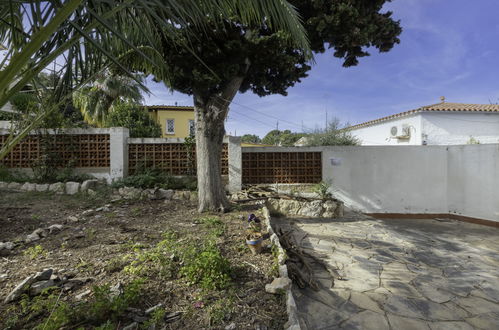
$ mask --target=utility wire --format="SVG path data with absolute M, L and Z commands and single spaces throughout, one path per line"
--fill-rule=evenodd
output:
M 255 112 L 264 116 L 275 119 L 287 124 L 295 126 L 301 128 L 305 128 L 310 131 L 310 128 L 306 127 L 301 124 L 294 123 L 283 119 L 276 116 L 271 115 L 264 112 L 259 111 L 253 108 L 246 105 L 240 104 L 236 102 L 228 100 L 219 96 L 216 96 L 220 99 L 224 101 L 247 109 Z

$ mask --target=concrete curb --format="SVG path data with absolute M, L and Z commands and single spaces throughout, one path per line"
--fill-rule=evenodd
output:
M 263 220 L 267 228 L 267 230 L 270 235 L 271 243 L 277 247 L 278 251 L 279 272 L 279 276 L 283 278 L 289 279 L 288 275 L 288 271 L 287 267 L 285 263 L 286 259 L 286 253 L 280 244 L 279 239 L 277 235 L 273 230 L 271 226 L 271 217 L 268 209 L 265 205 L 263 208 Z M 286 307 L 288 316 L 288 320 L 285 325 L 285 329 L 290 330 L 304 330 L 300 325 L 296 303 L 290 286 L 286 291 Z

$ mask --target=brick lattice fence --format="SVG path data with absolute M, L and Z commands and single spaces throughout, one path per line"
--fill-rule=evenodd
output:
M 195 175 L 196 171 L 196 160 L 195 148 L 193 146 L 189 156 L 186 144 L 180 143 L 129 143 L 128 149 L 129 169 L 129 174 L 133 174 L 140 166 L 149 167 L 153 167 L 164 171 L 172 175 Z M 223 146 L 221 164 L 221 171 L 222 175 L 228 175 L 228 146 L 225 142 Z
M 242 152 L 242 184 L 264 184 L 281 183 L 285 184 L 302 183 L 319 183 L 322 179 L 322 152 Z
M 4 159 L 0 160 L 0 164 L 10 168 L 29 168 L 45 154 L 50 153 L 56 156 L 59 164 L 65 164 L 72 162 L 73 167 L 86 168 L 110 167 L 110 138 L 109 134 L 55 134 L 53 135 L 30 135 L 23 139 Z M 6 141 L 8 137 L 7 135 L 0 135 L 0 148 Z

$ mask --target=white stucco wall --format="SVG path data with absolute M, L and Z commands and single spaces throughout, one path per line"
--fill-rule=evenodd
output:
M 361 145 L 371 146 L 372 145 L 422 145 L 424 140 L 429 145 L 457 145 L 468 144 L 472 138 L 482 144 L 499 143 L 499 113 L 475 112 L 442 112 L 426 111 L 368 126 L 351 130 L 352 135 L 356 136 L 361 141 Z M 396 126 L 400 129 L 404 125 L 409 125 L 411 128 L 411 135 L 410 139 L 399 139 L 391 137 L 390 131 L 391 127 Z
M 449 146 L 447 151 L 448 159 L 448 186 L 447 191 L 449 212 L 456 214 L 472 217 L 494 220 L 499 221 L 499 144 L 489 144 L 487 145 L 471 145 Z
M 351 130 L 352 135 L 356 137 L 361 141 L 361 145 L 420 145 L 422 144 L 421 137 L 421 118 L 419 114 L 415 114 L 413 115 L 394 119 L 369 126 Z M 393 126 L 397 126 L 400 133 L 403 125 L 409 125 L 411 129 L 411 134 L 410 139 L 399 139 L 392 137 L 390 131 Z
M 450 213 L 495 221 L 499 221 L 499 144 L 483 145 L 437 146 L 408 146 L 402 147 L 386 146 L 354 147 L 326 147 L 323 152 L 323 178 L 332 183 L 333 193 L 347 205 L 366 213 Z M 331 165 L 330 158 L 340 159 L 341 165 Z
M 411 146 L 402 147 L 384 146 L 373 146 L 369 147 L 329 147 L 323 153 L 323 178 L 332 183 L 333 191 L 335 195 L 349 206 L 367 213 L 447 213 L 447 161 L 445 147 L 433 147 Z M 342 164 L 335 166 L 331 165 L 330 158 L 339 158 Z
M 448 145 L 465 144 L 469 143 L 471 137 L 483 144 L 484 143 L 499 143 L 499 113 L 454 112 L 421 112 L 422 126 L 422 133 L 427 135 L 426 140 L 429 145 Z

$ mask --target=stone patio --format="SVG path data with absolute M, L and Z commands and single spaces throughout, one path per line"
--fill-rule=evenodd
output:
M 447 329 L 499 329 L 499 229 L 444 219 L 403 219 L 377 220 L 361 214 L 347 212 L 339 219 L 273 219 L 274 224 L 285 229 L 293 228 L 295 238 L 306 251 L 318 256 L 335 269 L 333 287 L 330 272 L 317 267 L 316 275 L 320 280 L 320 291 L 292 287 L 303 329 L 391 329 L 395 330 L 430 329 L 434 330 Z

